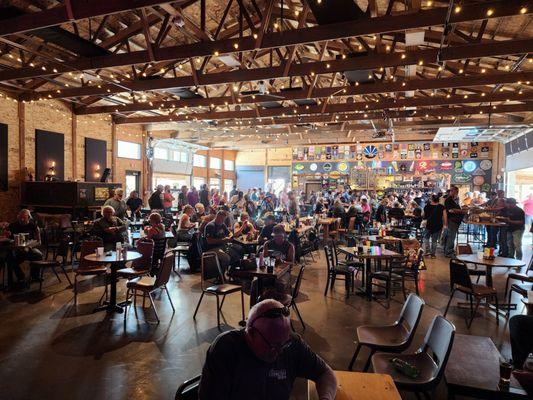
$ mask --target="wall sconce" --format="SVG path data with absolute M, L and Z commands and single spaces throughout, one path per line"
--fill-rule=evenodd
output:
M 100 172 L 99 174 L 100 169 L 100 165 L 98 164 L 96 164 L 94 168 L 94 177 L 96 178 L 100 178 Z
M 56 162 L 52 160 L 52 161 L 49 162 L 48 175 L 54 176 L 55 174 L 55 172 Z

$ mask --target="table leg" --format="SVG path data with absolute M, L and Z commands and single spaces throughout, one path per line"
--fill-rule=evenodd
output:
M 370 278 L 371 266 L 371 260 L 372 259 L 368 258 L 365 261 L 365 276 L 366 296 L 367 296 L 369 301 L 372 299 L 372 287 Z
M 125 265 L 122 263 L 118 264 L 111 264 L 110 285 L 110 297 L 108 303 L 96 308 L 94 312 L 102 311 L 122 313 L 124 312 L 123 308 L 116 303 L 117 287 L 117 270 Z
M 492 266 L 488 265 L 486 265 L 486 286 L 491 287 L 493 287 L 492 270 Z
M 328 224 L 324 224 L 323 227 L 323 243 L 326 245 L 329 237 L 329 226 Z

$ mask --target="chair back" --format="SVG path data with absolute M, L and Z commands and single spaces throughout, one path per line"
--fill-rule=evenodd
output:
M 202 254 L 201 259 L 201 281 L 202 289 L 204 289 L 204 282 L 212 280 L 218 278 L 224 284 L 224 276 L 221 270 L 218 258 L 215 252 L 207 251 Z
M 333 251 L 329 245 L 325 245 L 324 248 L 325 255 L 327 264 L 328 271 L 332 271 L 336 265 L 334 256 Z
M 448 359 L 452 349 L 455 332 L 455 326 L 450 322 L 441 316 L 435 316 L 426 334 L 423 345 L 419 350 L 419 352 L 427 352 L 432 358 L 438 367 L 437 371 L 433 378 L 435 383 L 439 382 L 445 370 Z
M 354 231 L 355 229 L 355 227 L 356 217 L 354 216 L 349 218 L 348 226 L 347 230 L 350 232 Z
M 458 260 L 452 259 L 450 262 L 450 287 L 453 288 L 457 285 L 468 288 L 468 289 L 472 289 L 472 285 L 470 276 L 466 264 Z
M 153 238 L 154 244 L 152 260 L 152 268 L 156 270 L 158 269 L 161 262 L 165 254 L 167 238 L 165 237 L 161 238 Z
M 157 288 L 163 286 L 167 284 L 170 278 L 170 276 L 174 266 L 175 258 L 173 253 L 169 251 L 165 256 L 162 261 L 161 267 L 157 273 L 155 282 L 154 286 Z
M 456 247 L 456 254 L 459 255 L 469 254 L 473 254 L 473 251 L 469 243 L 458 243 Z
M 199 386 L 201 375 L 199 375 L 187 381 L 180 385 L 177 391 L 175 396 L 175 400 L 197 400 L 199 393 Z
M 137 251 L 142 255 L 142 257 L 133 261 L 131 267 L 134 269 L 150 269 L 152 265 L 152 261 L 154 250 L 154 241 L 150 239 L 144 239 L 137 241 L 136 246 Z
M 99 263 L 92 262 L 85 260 L 85 256 L 96 253 L 96 249 L 99 247 L 103 247 L 103 242 L 96 240 L 88 240 L 81 242 L 80 259 L 78 269 L 89 269 L 95 266 L 102 265 Z
M 61 257 L 63 263 L 66 263 L 70 249 L 70 239 L 67 235 L 61 238 L 61 239 L 58 246 L 56 255 L 58 256 L 56 257 Z
M 305 265 L 302 265 L 298 273 L 295 284 L 293 289 L 292 296 L 292 301 L 294 302 L 298 296 L 299 294 L 300 289 L 304 271 L 305 269 Z
M 425 304 L 424 300 L 412 292 L 408 297 L 403 306 L 397 323 L 404 323 L 404 322 L 408 325 L 409 337 L 408 341 L 411 342 L 421 317 L 423 308 Z

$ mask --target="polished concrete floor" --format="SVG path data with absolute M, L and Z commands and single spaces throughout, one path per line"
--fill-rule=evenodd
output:
M 200 373 L 207 347 L 219 333 L 216 327 L 215 299 L 210 297 L 205 298 L 196 321 L 191 318 L 200 294 L 199 275 L 182 274 L 182 278 L 173 275 L 169 287 L 176 310 L 174 316 L 166 296 L 161 296 L 156 302 L 161 320 L 159 325 L 145 321 L 155 319 L 151 310 L 139 311 L 139 321 L 132 312 L 128 314 L 127 329 L 123 323 L 123 316 L 92 312 L 102 292 L 102 286 L 90 279 L 82 283 L 78 307 L 73 306 L 72 291 L 65 282 L 59 284 L 54 276 L 47 276 L 42 293 L 37 292 L 37 285 L 27 292 L 0 293 L 0 399 L 172 399 L 179 383 Z M 324 255 L 321 250 L 315 263 L 308 263 L 302 286 L 299 308 L 307 326 L 305 332 L 301 332 L 301 325 L 295 320 L 295 326 L 309 344 L 335 369 L 346 369 L 352 354 L 355 328 L 362 324 L 380 324 L 393 321 L 399 312 L 403 298 L 399 292 L 388 310 L 376 302 L 369 302 L 357 296 L 345 299 L 343 282 L 339 282 L 333 292 L 323 295 L 326 276 Z M 432 318 L 443 313 L 449 294 L 448 260 L 441 256 L 434 260 L 427 260 L 428 269 L 421 274 L 420 293 L 427 303 L 412 347 L 418 347 Z M 502 316 L 498 327 L 493 312 L 481 311 L 470 329 L 466 329 L 463 310 L 453 307 L 448 318 L 456 325 L 458 333 L 490 336 L 506 358 L 510 356 L 507 322 Z M 226 329 L 237 327 L 240 319 L 240 295 L 229 296 L 224 306 Z M 503 293 L 506 270 L 495 269 L 495 286 Z M 363 349 L 355 369 L 361 369 L 367 354 Z M 125 284 L 122 280 L 119 285 L 119 299 L 124 297 Z M 295 398 L 300 399 L 303 391 L 301 385 L 295 389 Z M 529 245 L 525 254 L 528 261 L 531 251 Z M 446 398 L 441 389 L 436 398 Z

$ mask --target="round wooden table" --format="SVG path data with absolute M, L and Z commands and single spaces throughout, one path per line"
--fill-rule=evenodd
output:
M 110 255 L 106 255 L 107 253 L 101 255 L 91 254 L 84 257 L 86 261 L 103 264 L 109 264 L 111 268 L 111 280 L 110 284 L 111 288 L 109 302 L 100 307 L 98 307 L 93 311 L 102 311 L 122 313 L 124 309 L 116 303 L 117 270 L 123 268 L 126 262 L 137 260 L 142 257 L 141 253 L 134 251 L 127 251 L 125 258 L 121 255 L 117 257 L 117 251 L 112 251 Z
M 510 258 L 502 257 L 496 257 L 492 260 L 486 259 L 482 259 L 478 258 L 477 254 L 465 254 L 459 255 L 456 258 L 462 262 L 485 266 L 486 270 L 486 285 L 493 288 L 492 269 L 493 267 L 514 268 L 519 268 L 525 266 L 525 262 L 518 260 Z

